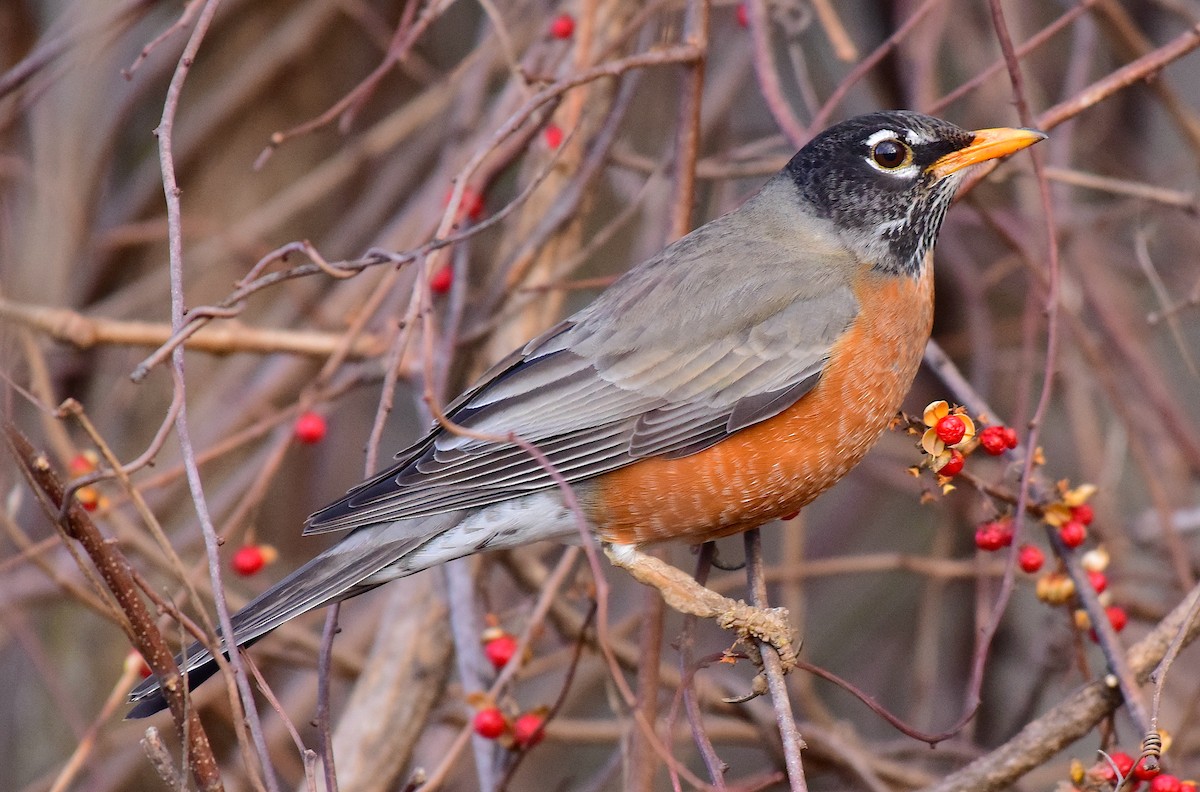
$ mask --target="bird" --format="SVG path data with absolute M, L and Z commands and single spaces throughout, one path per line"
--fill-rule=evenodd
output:
M 390 466 L 308 518 L 304 535 L 344 532 L 346 537 L 269 588 L 232 616 L 233 635 L 220 648 L 247 646 L 302 613 L 459 557 L 543 540 L 578 541 L 580 518 L 616 563 L 650 583 L 641 549 L 669 539 L 696 544 L 745 531 L 798 511 L 848 473 L 875 443 L 899 409 L 919 366 L 933 322 L 932 250 L 950 204 L 969 166 L 1012 154 L 1045 138 L 1041 132 L 1014 127 L 970 131 L 931 116 L 901 110 L 870 113 L 835 124 L 817 135 L 740 207 L 694 230 L 621 276 L 585 307 L 511 353 L 444 409 L 444 416 Z M 159 680 L 152 676 L 132 691 L 130 718 L 145 717 L 166 707 Z M 216 673 L 210 651 L 197 642 L 179 660 L 191 688 Z M 660 584 L 669 605 L 686 611 L 694 589 L 671 594 Z

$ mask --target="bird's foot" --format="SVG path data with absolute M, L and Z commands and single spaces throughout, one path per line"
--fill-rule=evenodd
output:
M 783 672 L 788 673 L 797 664 L 797 655 L 792 643 L 788 611 L 784 608 L 761 608 L 738 601 L 731 601 L 732 607 L 715 617 L 718 625 L 725 629 L 736 631 L 741 637 L 757 649 L 748 639 L 753 639 L 769 645 L 775 649 L 780 659 Z M 755 663 L 761 667 L 761 657 Z
M 668 606 L 681 613 L 714 620 L 724 629 L 735 631 L 748 648 L 751 659 L 761 668 L 762 660 L 756 640 L 772 646 L 779 655 L 783 672 L 787 673 L 796 665 L 797 657 L 792 642 L 787 610 L 783 608 L 762 608 L 723 596 L 705 587 L 684 572 L 631 546 L 605 543 L 604 550 L 614 565 L 626 570 L 638 581 L 659 590 Z M 765 692 L 765 680 L 761 674 L 755 679 L 755 690 L 743 701 Z

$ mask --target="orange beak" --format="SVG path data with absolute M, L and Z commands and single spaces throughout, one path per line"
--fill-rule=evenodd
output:
M 1019 128 L 993 128 L 978 130 L 973 133 L 975 137 L 970 145 L 945 155 L 934 162 L 929 169 L 936 179 L 940 179 L 969 166 L 1008 155 L 1025 148 L 1046 138 L 1046 134 L 1035 130 Z

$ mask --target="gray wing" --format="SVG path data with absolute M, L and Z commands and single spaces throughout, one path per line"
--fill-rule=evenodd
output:
M 786 243 L 795 237 L 769 222 L 777 208 L 760 206 L 762 194 L 741 209 L 693 232 L 623 277 L 587 308 L 514 353 L 447 409 L 449 419 L 472 432 L 502 438 L 513 434 L 536 446 L 567 481 L 577 482 L 652 456 L 681 457 L 701 451 L 742 429 L 779 414 L 805 395 L 817 382 L 832 345 L 854 319 L 858 309 L 847 277 L 852 265 L 840 246 L 797 252 Z M 556 485 L 546 469 L 515 443 L 483 440 L 435 427 L 423 440 L 398 456 L 401 461 L 310 518 L 305 533 L 341 530 L 485 505 Z M 807 256 L 804 267 L 793 265 L 797 255 Z

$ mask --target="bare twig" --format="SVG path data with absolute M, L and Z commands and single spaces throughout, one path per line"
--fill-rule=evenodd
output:
M 156 132 L 159 142 L 159 157 L 167 206 L 171 293 L 171 326 L 177 333 L 184 323 L 183 257 L 180 196 L 181 191 L 176 180 L 172 138 L 175 117 L 184 83 L 219 5 L 219 0 L 206 0 L 168 87 L 161 120 Z M 234 634 L 221 580 L 221 569 L 218 553 L 219 541 L 209 514 L 190 437 L 187 415 L 183 348 L 178 346 L 172 351 L 172 379 L 176 401 L 179 405 L 175 420 L 175 428 L 183 458 L 189 486 L 204 539 L 212 587 L 222 633 L 232 643 Z M 273 792 L 278 790 L 248 681 L 238 652 L 230 651 L 229 661 L 263 770 L 267 789 Z M 261 784 L 252 768 L 251 776 L 256 786 Z M 248 757 L 250 745 L 242 745 Z
M 795 721 L 783 673 L 782 663 L 776 648 L 762 641 L 757 641 L 771 697 L 782 742 L 790 788 L 795 792 L 806 792 L 807 788 L 801 755 L 801 751 L 805 745 Z M 760 533 L 758 529 L 752 529 L 744 534 L 744 544 L 746 551 L 747 586 L 750 592 L 752 603 L 759 608 L 768 608 L 765 581 L 762 570 L 762 554 Z

